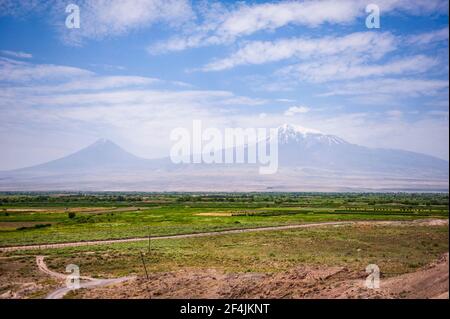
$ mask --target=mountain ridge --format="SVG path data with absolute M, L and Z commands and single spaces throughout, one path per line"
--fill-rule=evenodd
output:
M 214 190 L 228 186 L 246 190 L 300 189 L 334 189 L 339 190 L 364 189 L 365 184 L 370 185 L 369 189 L 385 186 L 397 190 L 412 187 L 420 189 L 448 189 L 448 162 L 429 155 L 400 150 L 370 148 L 350 143 L 337 136 L 286 124 L 280 127 L 279 138 L 279 168 L 276 174 L 263 177 L 257 174 L 257 164 L 173 164 L 169 157 L 154 159 L 148 159 L 137 157 L 110 140 L 101 139 L 78 151 L 61 158 L 38 165 L 0 173 L 0 190 L 21 189 L 58 189 L 62 187 L 73 189 L 105 190 L 112 188 L 116 190 L 129 190 L 153 189 L 169 191 L 181 191 L 204 187 L 209 190 Z

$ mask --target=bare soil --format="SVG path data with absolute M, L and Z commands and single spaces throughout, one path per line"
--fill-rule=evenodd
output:
M 367 298 L 449 298 L 449 255 L 447 252 L 437 261 L 415 272 L 387 278 L 381 274 L 380 289 L 370 289 L 365 286 L 365 281 L 367 276 L 366 272 L 356 272 L 340 267 L 298 267 L 289 271 L 275 274 L 253 273 L 243 273 L 229 274 L 212 269 L 197 270 L 193 269 L 187 269 L 179 271 L 152 274 L 148 280 L 142 277 L 117 285 L 86 290 L 82 289 L 71 293 L 71 297 L 84 298 L 263 298 L 330 298 L 334 299 Z
M 35 264 L 35 258 L 30 256 L 26 257 L 22 256 L 13 256 L 11 257 L 2 257 L 0 261 L 0 299 L 18 299 L 41 298 L 45 297 L 49 292 L 57 288 L 60 285 L 58 281 L 41 272 Z
M 149 279 L 144 277 L 128 278 L 126 282 L 112 280 L 103 282 L 109 286 L 96 287 L 95 279 L 89 278 L 94 284 L 75 291 L 68 292 L 68 297 L 85 298 L 328 298 L 332 299 L 337 298 L 449 298 L 449 256 L 448 251 L 434 262 L 413 272 L 400 275 L 381 273 L 380 289 L 368 289 L 365 284 L 368 273 L 348 269 L 344 267 L 311 266 L 301 265 L 284 272 L 274 273 L 229 273 L 216 269 L 184 268 L 178 271 L 151 273 Z M 0 298 L 43 298 L 53 291 L 62 296 L 60 292 L 61 282 L 64 276 L 48 269 L 40 256 L 36 259 L 32 256 L 6 256 L 0 258 Z M 433 226 L 448 225 L 448 220 L 430 219 L 410 222 L 358 222 L 357 225 L 420 225 Z M 288 228 L 323 226 L 341 227 L 350 224 L 347 222 L 294 225 Z M 181 238 L 195 236 L 209 236 L 217 233 L 205 233 L 201 234 L 176 236 Z M 271 226 L 257 230 L 275 230 Z

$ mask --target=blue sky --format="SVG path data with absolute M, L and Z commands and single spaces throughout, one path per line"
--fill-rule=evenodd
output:
M 368 1 L 358 0 L 326 1 L 269 1 L 227 2 L 174 0 L 70 1 L 0 0 L 0 146 L 2 150 L 0 169 L 11 169 L 47 161 L 77 150 L 101 138 L 109 138 L 137 155 L 149 158 L 167 155 L 170 147 L 169 133 L 176 127 L 191 127 L 193 119 L 201 119 L 207 127 L 275 127 L 284 123 L 291 123 L 337 135 L 350 142 L 373 147 L 397 148 L 430 154 L 448 160 L 448 1 L 433 0 L 423 1 L 392 0 Z M 365 8 L 368 3 L 376 3 L 381 9 L 381 28 L 367 29 Z M 70 2 L 80 6 L 80 29 L 67 29 L 65 8 Z

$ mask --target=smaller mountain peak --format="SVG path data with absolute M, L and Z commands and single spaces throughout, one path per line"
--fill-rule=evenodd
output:
M 104 138 L 100 138 L 92 144 L 91 145 L 91 146 L 95 146 L 110 145 L 115 145 L 115 143 L 108 139 Z
M 97 144 L 101 144 L 112 143 L 111 141 L 105 138 L 101 138 L 99 139 L 94 143 Z
M 117 144 L 110 140 L 105 138 L 101 138 L 96 141 L 88 146 L 87 148 L 90 149 L 115 149 L 120 148 Z

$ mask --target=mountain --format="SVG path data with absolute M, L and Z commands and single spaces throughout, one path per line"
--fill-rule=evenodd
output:
M 168 158 L 151 160 L 138 157 L 128 152 L 113 142 L 107 139 L 99 139 L 94 143 L 76 152 L 65 157 L 35 166 L 10 171 L 9 173 L 26 175 L 27 174 L 51 175 L 60 174 L 87 174 L 110 173 L 124 172 L 140 170 L 150 170 L 165 169 L 172 165 Z
M 121 169 L 135 167 L 141 167 L 146 165 L 148 160 L 137 157 L 121 148 L 116 144 L 106 139 L 99 139 L 98 141 L 79 151 L 62 158 L 32 167 L 16 170 L 16 172 L 43 172 L 51 173 L 64 172 L 74 172 L 98 170 Z
M 279 129 L 278 139 L 279 141 L 279 150 L 280 166 L 310 167 L 345 172 L 359 172 L 404 175 L 414 174 L 424 176 L 439 176 L 448 175 L 448 162 L 431 156 L 413 152 L 399 150 L 375 148 L 369 148 L 349 143 L 341 138 L 334 136 L 292 125 L 284 124 Z
M 279 147 L 279 168 L 277 173 L 272 175 L 258 175 L 259 164 L 241 164 L 237 165 L 225 164 L 173 164 L 169 157 L 151 160 L 140 158 L 126 151 L 116 144 L 108 140 L 102 139 L 83 149 L 65 157 L 46 163 L 31 167 L 0 173 L 0 190 L 52 190 L 117 191 L 448 191 L 448 162 L 428 155 L 398 150 L 370 148 L 349 143 L 342 138 L 297 126 L 285 124 L 279 127 L 278 141 Z

